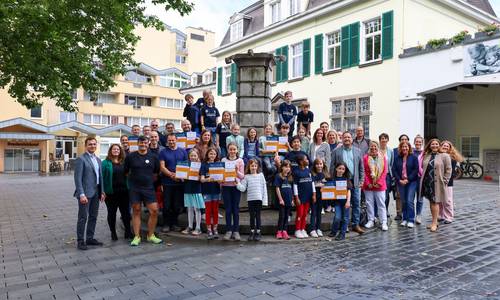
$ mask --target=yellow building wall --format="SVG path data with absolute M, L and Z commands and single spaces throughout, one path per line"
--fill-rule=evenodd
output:
M 456 138 L 457 148 L 461 150 L 461 137 L 466 136 L 480 136 L 480 160 L 483 161 L 483 150 L 500 149 L 500 140 L 497 133 L 500 132 L 500 86 L 496 85 L 492 85 L 487 88 L 475 86 L 473 90 L 459 89 L 457 93 L 456 122 Z
M 173 66 L 172 63 L 172 56 L 175 62 L 175 50 L 176 34 L 166 29 L 164 31 L 160 31 L 153 28 L 145 28 L 142 26 L 137 26 L 134 32 L 140 37 L 135 49 L 134 59 L 138 62 L 142 62 L 158 69 L 165 69 Z
M 213 32 L 197 28 L 189 27 L 185 30 L 187 37 L 187 42 L 188 56 L 187 60 L 188 68 L 188 74 L 192 74 L 194 72 L 201 72 L 214 67 L 216 61 L 215 58 L 210 55 L 209 51 L 215 47 L 215 35 Z M 204 36 L 205 40 L 203 41 L 196 40 L 191 38 L 191 33 L 199 35 Z

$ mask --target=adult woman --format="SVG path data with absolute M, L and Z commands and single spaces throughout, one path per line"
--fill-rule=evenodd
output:
M 337 132 L 334 130 L 329 130 L 327 134 L 327 143 L 329 144 L 331 153 L 338 147 L 339 143 L 338 144 Z
M 319 127 L 314 133 L 311 144 L 310 143 L 309 151 L 308 156 L 309 154 L 310 161 L 314 161 L 317 158 L 322 159 L 326 166 L 330 166 L 331 158 L 330 146 L 326 142 L 326 136 L 323 130 Z
M 423 152 L 424 140 L 422 136 L 420 135 L 416 135 L 414 139 L 414 144 L 413 155 L 417 157 L 419 165 L 418 182 L 418 184 L 416 196 L 417 200 L 416 205 L 416 216 L 415 220 L 416 224 L 421 224 L 421 215 L 423 208 L 423 199 L 420 193 L 420 180 L 422 176 L 422 161 L 423 157 L 422 152 Z
M 384 155 L 381 154 L 379 150 L 379 144 L 372 140 L 369 145 L 369 152 L 364 156 L 363 160 L 365 172 L 364 176 L 363 189 L 365 196 L 367 207 L 368 221 L 365 225 L 366 228 L 371 228 L 374 226 L 375 214 L 375 204 L 378 209 L 378 216 L 381 222 L 383 231 L 388 230 L 387 221 L 387 215 L 385 203 L 386 177 L 388 169 L 387 161 Z
M 440 143 L 438 139 L 431 139 L 424 148 L 422 165 L 423 167 L 423 174 L 420 183 L 420 187 L 421 195 L 430 201 L 430 205 L 432 217 L 432 223 L 428 228 L 432 232 L 437 232 L 438 227 L 439 204 L 446 201 L 448 192 L 447 185 L 451 177 L 452 171 L 450 156 L 448 154 L 439 152 L 440 148 Z
M 448 189 L 447 197 L 444 202 L 440 203 L 439 215 L 439 219 L 443 220 L 446 225 L 452 223 L 454 216 L 453 188 L 453 183 L 454 171 L 456 167 L 457 163 L 461 163 L 464 160 L 462 156 L 456 149 L 453 144 L 449 141 L 446 140 L 441 142 L 440 152 L 445 153 L 449 155 L 451 159 L 452 175 L 447 185 L 447 191 Z
M 125 153 L 119 144 L 112 144 L 108 151 L 107 157 L 102 163 L 103 188 L 106 195 L 107 217 L 108 224 L 111 232 L 111 237 L 114 241 L 118 239 L 116 231 L 116 214 L 117 210 L 119 208 L 125 230 L 124 238 L 128 239 L 133 237 L 131 232 L 130 223 L 131 218 L 130 213 L 127 180 L 124 171 L 124 167 Z
M 386 177 L 386 182 L 385 201 L 387 217 L 390 217 L 389 211 L 390 197 L 390 193 L 392 189 L 392 168 L 394 160 L 394 157 L 392 149 L 388 148 L 389 136 L 386 132 L 379 135 L 380 153 L 384 156 L 387 162 L 388 166 L 388 174 Z
M 418 184 L 418 161 L 417 157 L 413 155 L 410 143 L 405 140 L 398 145 L 398 154 L 394 159 L 392 174 L 395 178 L 396 184 L 402 203 L 402 219 L 401 226 L 406 226 L 413 229 L 415 221 L 415 207 L 414 203 L 416 191 Z
M 206 129 L 201 132 L 201 137 L 199 141 L 195 146 L 194 148 L 197 150 L 200 155 L 200 158 L 203 162 L 205 159 L 207 150 L 211 147 L 215 147 L 214 142 L 213 144 L 212 134 L 210 130 Z M 219 154 L 221 154 L 220 153 L 219 149 L 217 149 Z

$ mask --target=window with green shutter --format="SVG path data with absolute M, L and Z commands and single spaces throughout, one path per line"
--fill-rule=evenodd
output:
M 230 91 L 232 92 L 236 92 L 237 84 L 237 67 L 235 63 L 232 63 L 231 66 L 231 80 Z
M 310 76 L 310 72 L 311 58 L 310 60 L 311 52 L 311 40 L 310 38 L 308 39 L 303 40 L 303 77 L 307 77 Z
M 223 74 L 222 67 L 218 67 L 217 72 L 217 95 L 220 96 L 222 95 L 222 86 Z
M 393 15 L 393 11 L 390 11 L 383 14 L 382 15 L 382 59 L 389 59 L 393 57 L 393 22 L 394 24 Z
M 360 28 L 360 24 L 361 23 L 357 22 L 350 25 L 350 66 L 357 66 L 359 63 L 359 52 L 360 36 L 359 32 Z
M 314 59 L 315 65 L 315 74 L 321 74 L 323 71 L 323 34 L 319 34 L 315 36 L 315 49 L 314 53 L 315 57 Z
M 349 68 L 350 66 L 350 27 L 348 24 L 347 26 L 343 26 L 341 29 L 341 67 L 344 68 Z
M 285 58 L 285 60 L 286 61 L 282 62 L 281 75 L 281 81 L 287 81 L 288 79 L 288 46 L 285 46 L 281 48 L 281 56 L 282 54 Z
M 281 82 L 281 76 L 282 62 L 279 60 L 276 61 L 276 66 L 275 70 L 276 70 L 275 78 L 276 82 Z M 275 56 L 280 56 L 281 54 L 281 48 L 279 48 L 275 50 Z

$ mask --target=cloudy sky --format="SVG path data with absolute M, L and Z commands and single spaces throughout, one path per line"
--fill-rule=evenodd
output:
M 195 4 L 195 9 L 189 16 L 181 17 L 178 13 L 171 11 L 166 13 L 163 8 L 154 6 L 150 4 L 147 6 L 146 13 L 159 16 L 165 23 L 181 30 L 188 26 L 199 27 L 203 27 L 216 33 L 216 43 L 218 44 L 227 30 L 229 18 L 235 12 L 239 11 L 253 3 L 257 0 L 188 0 Z M 500 16 L 500 0 L 489 0 L 496 12 L 497 16 Z

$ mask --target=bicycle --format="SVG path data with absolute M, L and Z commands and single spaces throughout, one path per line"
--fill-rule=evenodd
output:
M 61 165 L 56 161 L 52 161 L 49 166 L 49 171 L 52 173 L 60 172 L 62 171 L 61 169 Z
M 466 160 L 458 165 L 457 166 L 455 170 L 456 175 L 455 178 L 458 179 L 463 178 L 461 177 L 468 178 L 479 179 L 483 176 L 483 172 L 484 170 L 482 165 L 478 163 L 469 161 L 469 157 Z

